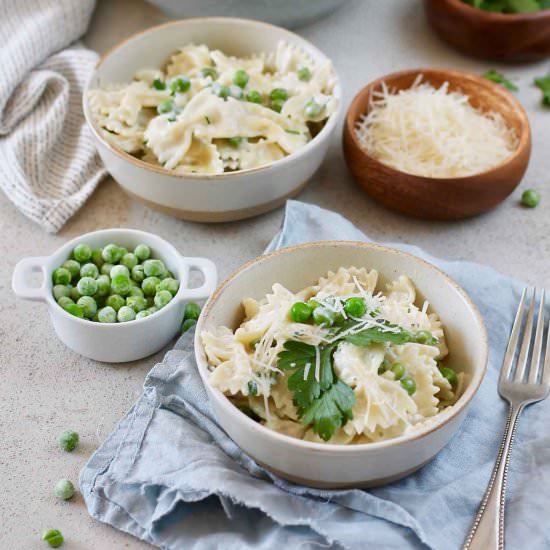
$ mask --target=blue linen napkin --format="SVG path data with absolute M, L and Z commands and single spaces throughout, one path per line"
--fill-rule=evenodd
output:
M 505 422 L 506 405 L 497 395 L 496 383 L 506 343 L 523 284 L 475 263 L 438 260 L 414 246 L 393 244 L 439 266 L 462 285 L 478 305 L 488 328 L 491 351 L 488 373 L 459 432 L 431 463 L 402 481 L 371 490 L 319 490 L 291 484 L 265 471 L 234 444 L 216 423 L 194 362 L 191 333 L 181 337 L 172 351 L 147 376 L 141 397 L 85 466 L 80 476 L 80 487 L 91 516 L 162 548 L 193 550 L 265 550 L 282 547 L 307 550 L 316 548 L 377 549 L 427 548 L 445 550 L 461 547 L 490 477 Z M 550 531 L 547 515 L 550 486 L 550 407 L 544 403 L 528 408 L 521 419 L 510 467 L 506 528 L 508 548 L 549 549 Z M 369 241 L 368 237 L 340 215 L 309 204 L 289 200 L 282 230 L 276 235 L 267 250 L 313 240 L 342 239 Z

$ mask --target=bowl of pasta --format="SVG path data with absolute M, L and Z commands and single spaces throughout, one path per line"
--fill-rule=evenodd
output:
M 426 464 L 448 443 L 459 427 L 485 374 L 488 354 L 486 330 L 478 310 L 464 291 L 440 269 L 408 253 L 372 244 L 344 241 L 327 241 L 286 248 L 258 258 L 241 267 L 223 282 L 207 302 L 196 328 L 195 350 L 199 371 L 217 419 L 229 436 L 250 456 L 276 474 L 291 481 L 324 488 L 377 486 L 404 477 Z
M 154 208 L 178 217 L 194 221 L 215 222 L 243 219 L 274 209 L 299 192 L 320 165 L 325 155 L 341 109 L 339 80 L 329 59 L 313 45 L 290 31 L 261 22 L 233 18 L 207 17 L 170 22 L 136 34 L 109 51 L 99 62 L 86 87 L 83 102 L 84 114 L 94 136 L 98 151 L 108 171 L 127 193 Z

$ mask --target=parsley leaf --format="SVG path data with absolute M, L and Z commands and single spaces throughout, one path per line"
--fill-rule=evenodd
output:
M 336 429 L 344 425 L 346 421 L 352 418 L 352 409 L 355 403 L 355 395 L 352 389 L 346 384 L 338 379 L 335 383 L 306 409 L 303 411 L 302 420 L 303 423 L 313 425 L 313 431 L 320 436 L 323 440 L 328 441 L 333 435 Z
M 466 3 L 474 7 L 482 10 L 500 13 L 525 13 L 536 12 L 548 8 L 549 6 L 548 0 L 462 0 Z
M 506 78 L 503 74 L 498 72 L 494 70 L 489 70 L 481 76 L 486 79 L 501 85 L 510 91 L 517 91 L 518 87 L 512 82 Z
M 543 93 L 543 105 L 550 107 L 550 73 L 548 76 L 535 78 L 534 82 L 537 87 L 540 88 Z
M 410 333 L 405 330 L 400 328 L 398 332 L 383 331 L 378 327 L 371 327 L 355 334 L 349 335 L 344 337 L 343 340 L 357 346 L 368 346 L 373 343 L 389 342 L 395 344 L 403 344 L 409 342 L 412 337 Z

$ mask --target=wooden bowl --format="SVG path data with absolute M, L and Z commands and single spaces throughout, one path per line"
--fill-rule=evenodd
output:
M 418 218 L 438 220 L 460 219 L 476 215 L 495 207 L 513 191 L 522 179 L 527 167 L 531 150 L 531 134 L 527 115 L 517 100 L 502 87 L 475 75 L 453 71 L 430 69 L 417 69 L 393 73 L 370 83 L 357 94 L 349 107 L 344 125 L 343 144 L 346 161 L 357 183 L 374 199 L 389 208 Z M 424 76 L 424 81 L 438 87 L 448 81 L 450 91 L 459 91 L 469 96 L 472 107 L 500 113 L 508 125 L 514 128 L 518 136 L 518 145 L 515 151 L 500 165 L 485 172 L 463 177 L 433 178 L 404 173 L 378 161 L 361 147 L 355 133 L 355 125 L 360 116 L 368 112 L 372 93 L 380 90 L 384 81 L 390 90 L 409 89 L 419 74 Z
M 490 12 L 475 8 L 459 0 L 424 0 L 424 7 L 428 21 L 442 39 L 466 54 L 479 58 L 519 62 L 540 60 L 550 55 L 550 8 L 538 12 L 518 14 L 506 14 Z

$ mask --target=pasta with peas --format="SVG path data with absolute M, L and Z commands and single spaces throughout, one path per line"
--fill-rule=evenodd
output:
M 144 69 L 136 73 L 133 82 L 89 91 L 88 99 L 90 107 L 101 134 L 113 146 L 142 160 L 184 174 L 194 173 L 215 174 L 252 168 L 272 163 L 302 148 L 319 132 L 328 118 L 336 111 L 338 103 L 334 95 L 335 78 L 330 62 L 316 62 L 299 48 L 280 41 L 275 52 L 270 54 L 263 53 L 246 58 L 228 56 L 219 50 L 211 50 L 205 45 L 187 45 L 174 54 L 163 69 Z
M 367 443 L 392 438 L 422 427 L 445 408 L 455 403 L 462 390 L 464 376 L 441 363 L 448 354 L 443 327 L 436 313 L 430 312 L 428 302 L 417 305 L 416 288 L 405 274 L 387 285 L 383 292 L 378 291 L 378 272 L 364 268 L 342 267 L 322 278 L 314 285 L 295 293 L 278 284 L 273 285 L 272 292 L 259 301 L 247 297 L 243 302 L 244 319 L 235 331 L 223 327 L 202 331 L 201 337 L 209 366 L 209 383 L 224 393 L 241 410 L 268 428 L 290 436 L 310 441 L 343 444 Z

